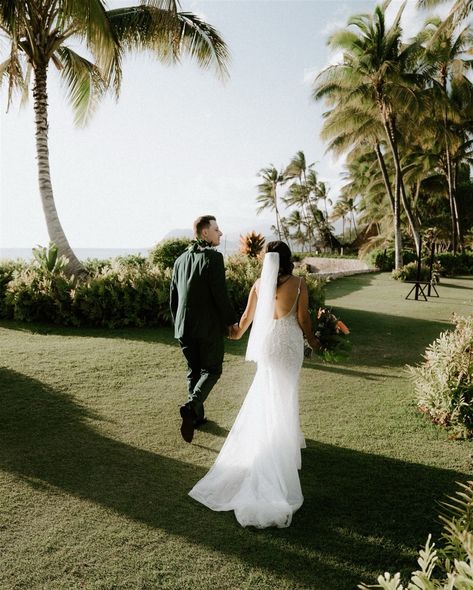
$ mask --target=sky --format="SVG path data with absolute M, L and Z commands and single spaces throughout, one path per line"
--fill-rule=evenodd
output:
M 271 213 L 256 214 L 258 170 L 271 164 L 283 169 L 300 149 L 309 163 L 314 162 L 320 180 L 327 182 L 334 202 L 341 185 L 342 160 L 334 161 L 319 138 L 325 106 L 311 100 L 311 85 L 316 73 L 339 58 L 326 46 L 330 32 L 345 26 L 350 15 L 374 11 L 375 0 L 181 0 L 182 10 L 199 14 L 219 31 L 231 51 L 230 79 L 223 84 L 211 70 L 204 71 L 188 60 L 177 66 L 164 66 L 148 55 L 136 54 L 125 58 L 123 83 L 119 100 L 106 96 L 86 127 L 75 127 L 66 94 L 52 66 L 49 75 L 49 129 L 51 172 L 56 204 L 64 230 L 73 248 L 149 248 L 173 230 L 191 228 L 193 220 L 201 214 L 214 214 L 224 234 L 231 240 L 253 229 L 267 233 L 274 220 Z M 5 86 L 0 91 L 0 248 L 28 248 L 49 243 L 37 185 L 32 102 L 21 108 L 17 100 L 6 113 L 7 98 Z M 406 38 L 418 32 L 427 13 L 416 11 L 414 0 L 408 0 L 403 19 Z M 131 1 L 107 1 L 109 9 L 138 3 Z M 393 17 L 401 2 L 393 0 L 388 12 Z M 445 15 L 451 1 L 435 12 Z M 0 43 L 0 51 L 8 46 Z

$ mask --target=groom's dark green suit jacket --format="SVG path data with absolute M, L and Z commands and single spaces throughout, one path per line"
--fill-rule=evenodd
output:
M 225 280 L 225 274 L 224 263 L 222 254 L 211 248 L 194 244 L 175 261 L 170 292 L 170 303 L 175 329 L 175 338 L 212 338 L 222 336 L 225 332 L 227 327 L 237 322 L 237 317 L 229 300 Z

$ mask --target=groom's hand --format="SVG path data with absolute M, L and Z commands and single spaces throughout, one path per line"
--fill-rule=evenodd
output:
M 238 323 L 236 323 L 228 327 L 228 333 L 227 335 L 229 339 L 237 339 L 237 336 L 239 327 Z

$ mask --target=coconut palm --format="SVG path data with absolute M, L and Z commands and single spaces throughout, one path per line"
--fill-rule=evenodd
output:
M 60 222 L 55 204 L 51 179 L 48 137 L 48 71 L 52 65 L 63 80 L 78 123 L 85 123 L 106 90 L 110 88 L 118 94 L 121 78 L 121 61 L 124 51 L 131 49 L 151 51 L 158 59 L 170 63 L 177 63 L 182 55 L 189 55 L 202 67 L 214 66 L 221 75 L 226 73 L 227 50 L 222 39 L 212 27 L 193 14 L 178 11 L 178 0 L 147 0 L 136 6 L 107 11 L 103 0 L 0 0 L 0 29 L 9 39 L 9 56 L 0 66 L 0 83 L 5 77 L 8 82 L 8 104 L 12 99 L 16 89 L 28 95 L 31 76 L 36 130 L 36 146 L 39 189 L 50 240 L 57 245 L 59 253 L 69 259 L 68 271 L 80 274 L 82 267 L 70 246 Z M 77 51 L 76 45 L 82 46 L 89 57 Z
M 433 145 L 442 147 L 445 174 L 447 185 L 450 210 L 453 252 L 457 251 L 457 243 L 461 236 L 461 230 L 455 180 L 456 174 L 453 153 L 466 139 L 465 134 L 469 121 L 471 131 L 471 106 L 473 91 L 473 86 L 469 78 L 471 62 L 467 55 L 471 49 L 473 38 L 471 25 L 455 33 L 444 27 L 442 21 L 437 17 L 428 18 L 422 31 L 418 36 L 419 41 L 425 45 L 425 52 L 421 57 L 423 62 L 429 67 L 431 103 L 431 107 L 425 122 L 424 129 L 431 131 L 426 138 Z
M 473 0 L 455 0 L 446 19 L 445 18 L 441 25 L 441 31 L 453 30 L 473 12 Z M 422 8 L 432 8 L 449 1 L 447 0 L 418 0 L 418 6 Z
M 295 242 L 300 244 L 303 252 L 305 247 L 306 242 L 310 241 L 310 237 L 308 240 L 307 231 L 307 226 L 306 221 L 302 215 L 299 209 L 294 209 L 290 214 L 287 220 L 288 229 L 289 228 L 293 230 L 291 237 Z
M 342 110 L 346 108 L 358 108 L 361 101 L 377 108 L 384 131 L 384 138 L 393 158 L 395 168 L 394 203 L 395 237 L 399 235 L 399 230 L 401 223 L 401 200 L 411 226 L 418 249 L 420 245 L 418 229 L 402 187 L 403 183 L 400 150 L 399 146 L 400 140 L 398 122 L 399 115 L 403 112 L 415 112 L 418 106 L 418 97 L 414 91 L 418 77 L 409 72 L 409 65 L 419 50 L 418 43 L 401 46 L 401 33 L 400 20 L 404 4 L 401 7 L 391 27 L 387 28 L 385 22 L 385 12 L 388 2 L 384 2 L 382 6 L 377 6 L 373 15 L 360 15 L 352 17 L 348 24 L 349 28 L 334 33 L 330 39 L 331 48 L 344 50 L 342 63 L 329 66 L 318 75 L 314 83 L 313 98 L 317 100 L 324 98 L 335 108 Z M 401 247 L 396 243 L 396 268 L 401 265 Z
M 262 182 L 257 187 L 259 192 L 256 199 L 259 206 L 257 210 L 258 214 L 267 209 L 275 212 L 276 223 L 275 227 L 278 238 L 281 240 L 283 235 L 282 231 L 279 204 L 278 188 L 284 181 L 283 173 L 277 170 L 271 163 L 270 166 L 263 168 L 258 172 L 258 176 L 262 178 Z
M 338 199 L 334 205 L 330 217 L 330 221 L 335 221 L 342 220 L 342 238 L 345 239 L 345 224 L 348 213 L 347 207 L 346 203 L 344 199 Z

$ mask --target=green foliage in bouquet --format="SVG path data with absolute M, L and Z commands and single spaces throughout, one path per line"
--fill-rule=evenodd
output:
M 151 264 L 159 266 L 163 269 L 172 268 L 176 259 L 189 247 L 191 240 L 187 238 L 175 238 L 171 239 L 163 240 L 151 249 L 148 257 Z
M 425 545 L 419 552 L 418 563 L 420 568 L 412 573 L 411 579 L 405 586 L 401 582 L 400 573 L 393 575 L 387 573 L 377 578 L 378 585 L 369 585 L 361 584 L 357 587 L 361 590 L 375 589 L 390 590 L 471 590 L 473 586 L 473 482 L 469 480 L 468 484 L 460 484 L 455 496 L 449 498 L 449 502 L 443 503 L 445 513 L 439 517 L 444 525 L 441 537 L 442 548 L 437 549 L 429 536 Z
M 434 422 L 449 427 L 454 437 L 470 437 L 473 433 L 473 316 L 462 317 L 454 316 L 453 321 L 456 326 L 454 331 L 445 331 L 426 349 L 423 363 L 416 367 L 408 367 L 414 382 L 418 407 Z
M 348 338 L 349 330 L 346 325 L 333 314 L 331 308 L 320 307 L 316 313 L 314 309 L 310 309 L 312 321 L 316 337 L 320 340 L 321 347 L 317 352 L 323 359 L 329 362 L 339 362 L 347 359 L 351 348 L 351 343 Z

